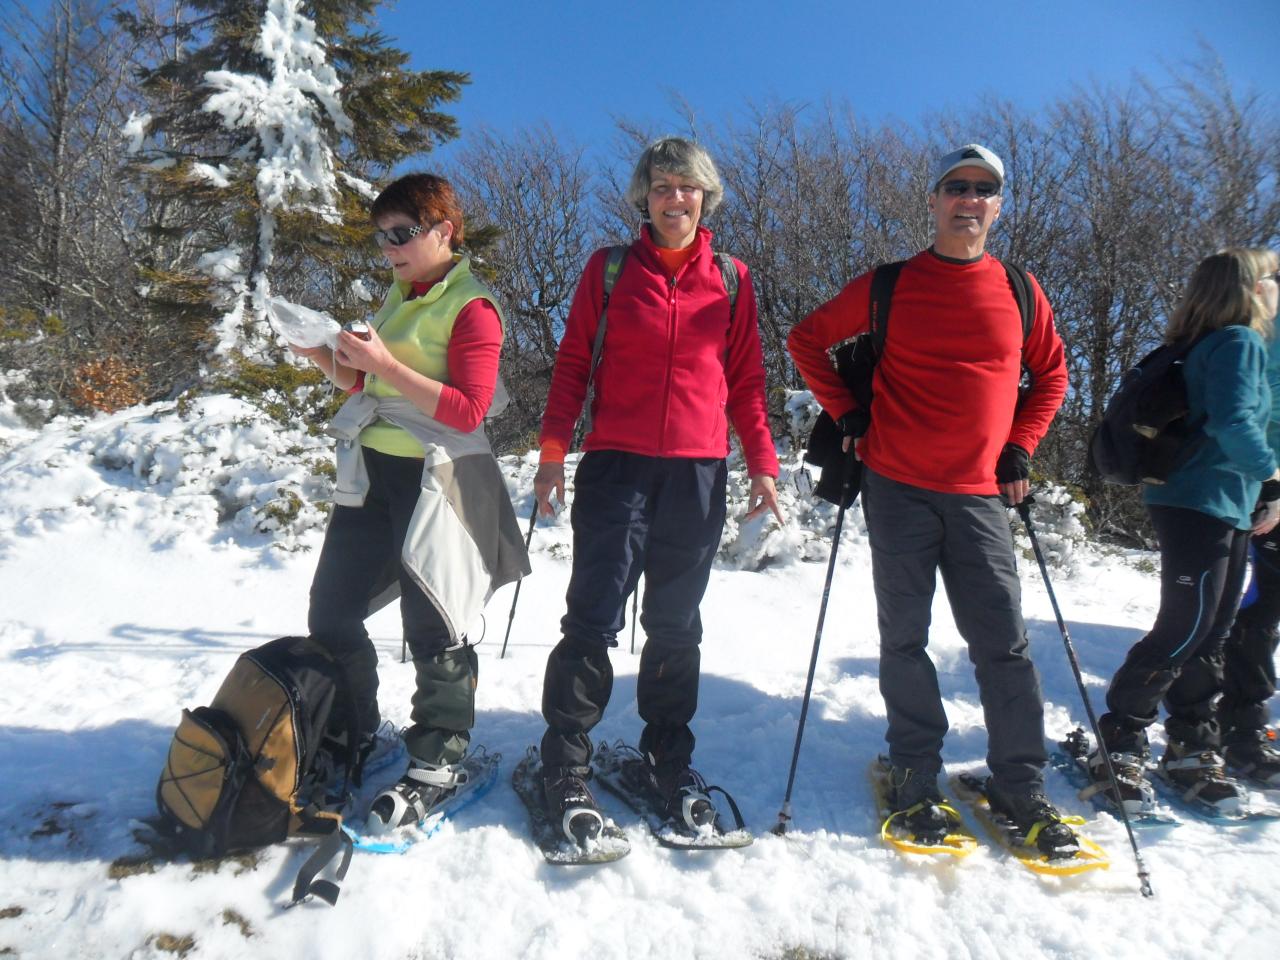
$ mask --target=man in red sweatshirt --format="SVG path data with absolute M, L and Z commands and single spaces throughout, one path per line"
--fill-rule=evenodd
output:
M 1043 794 L 1043 703 L 1037 675 L 1028 655 L 1018 580 L 1004 501 L 1018 503 L 1029 494 L 1029 461 L 1064 398 L 1067 382 L 1062 344 L 1054 328 L 1051 306 L 1033 279 L 1035 321 L 1025 341 L 1020 312 L 1003 264 L 985 252 L 986 239 L 1001 210 L 1004 172 L 1000 158 L 982 145 L 969 144 L 939 159 L 926 202 L 936 224 L 934 245 L 905 262 L 893 293 L 884 347 L 873 378 L 873 410 L 861 412 L 828 357 L 829 347 L 869 330 L 871 273 L 861 275 L 792 330 L 788 349 L 815 396 L 853 444 L 864 466 L 861 493 L 871 546 L 880 638 L 880 687 L 887 707 L 891 803 L 916 836 L 936 836 L 949 826 L 937 782 L 947 722 L 933 664 L 926 651 L 936 575 L 940 569 L 955 620 L 974 664 L 989 736 L 990 800 L 1027 832 L 1040 823 L 1036 843 L 1051 856 L 1075 845 L 1075 837 Z M 1024 363 L 1032 375 L 1032 389 L 1019 405 L 1017 385 Z

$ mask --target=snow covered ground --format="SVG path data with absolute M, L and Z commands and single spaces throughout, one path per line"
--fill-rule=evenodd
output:
M 1089 830 L 1112 853 L 1112 870 L 1067 880 L 1037 879 L 989 843 L 960 864 L 909 861 L 880 845 L 866 784 L 866 765 L 882 747 L 883 711 L 876 685 L 876 630 L 867 548 L 858 510 L 851 512 L 840 554 L 794 798 L 795 826 L 784 839 L 769 835 L 783 796 L 825 567 L 826 546 L 815 536 L 831 515 L 800 511 L 791 531 L 740 531 L 774 561 L 718 565 L 703 606 L 705 633 L 697 763 L 710 780 L 730 788 L 759 839 L 744 851 L 687 855 L 660 848 L 617 806 L 610 808 L 632 835 L 632 855 L 613 866 L 567 870 L 546 865 L 526 836 L 526 814 L 506 781 L 515 762 L 540 735 L 540 687 L 546 655 L 557 638 L 568 569 L 568 515 L 539 526 L 507 656 L 498 658 L 512 589 L 493 598 L 481 646 L 477 741 L 503 754 L 503 780 L 487 797 L 403 856 L 357 855 L 338 904 L 282 908 L 306 848 L 282 846 L 206 869 L 179 862 L 135 871 L 131 819 L 152 813 L 156 778 L 181 708 L 208 702 L 239 651 L 303 628 L 315 552 L 272 545 L 316 547 L 321 534 L 302 508 L 297 537 L 272 537 L 267 503 L 309 483 L 300 462 L 323 453 L 324 442 L 303 436 L 281 439 L 214 401 L 179 425 L 136 410 L 91 421 L 59 421 L 35 435 L 0 407 L 0 957 L 588 958 L 1035 957 L 1272 957 L 1280 928 L 1274 901 L 1280 884 L 1280 823 L 1221 828 L 1199 823 L 1139 833 L 1157 897 L 1143 900 L 1120 823 L 1099 814 Z M 1113 669 L 1153 617 L 1157 585 L 1150 558 L 1107 556 L 1085 549 L 1055 583 L 1096 704 Z M 949 771 L 981 766 L 986 745 L 972 672 L 940 588 L 932 640 L 953 728 L 945 746 Z M 1024 606 L 1048 705 L 1049 734 L 1062 736 L 1084 713 L 1035 565 L 1023 568 Z M 413 668 L 399 663 L 399 623 L 393 609 L 370 622 L 380 654 L 383 716 L 406 722 Z M 636 739 L 635 658 L 625 638 L 613 657 L 618 683 L 599 737 Z M 507 463 L 518 514 L 529 516 L 531 461 Z M 1091 813 L 1052 772 L 1048 791 L 1063 808 Z M 254 449 L 289 449 L 291 460 L 254 460 Z

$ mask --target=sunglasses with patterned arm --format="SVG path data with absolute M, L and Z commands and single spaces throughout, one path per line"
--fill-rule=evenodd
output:
M 415 237 L 429 229 L 416 224 L 408 227 L 401 226 L 393 227 L 387 230 L 378 230 L 374 232 L 372 237 L 373 241 L 378 247 L 388 246 L 403 246 Z

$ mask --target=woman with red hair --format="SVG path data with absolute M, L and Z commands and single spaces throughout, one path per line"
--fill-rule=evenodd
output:
M 409 727 L 403 733 L 411 764 L 403 779 L 375 800 L 369 824 L 376 830 L 416 823 L 460 784 L 459 766 L 470 743 L 478 663 L 465 633 L 494 589 L 530 571 L 508 494 L 482 426 L 496 391 L 504 321 L 495 297 L 471 272 L 469 258 L 459 251 L 465 235 L 462 211 L 449 181 L 426 173 L 398 178 L 378 195 L 372 207 L 375 240 L 393 271 L 393 284 L 367 329 L 341 331 L 334 348 L 292 349 L 315 363 L 338 387 L 354 391 L 327 431 L 339 439 L 335 504 L 310 592 L 309 630 L 342 667 L 367 749 L 379 724 L 377 654 L 364 626 L 365 617 L 399 593 L 403 632 L 417 672 Z

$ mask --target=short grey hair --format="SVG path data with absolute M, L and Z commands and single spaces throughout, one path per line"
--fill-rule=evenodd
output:
M 708 152 L 698 143 L 677 137 L 665 137 L 654 142 L 645 149 L 638 160 L 625 193 L 626 200 L 637 208 L 644 217 L 648 215 L 647 197 L 651 187 L 651 171 L 655 169 L 689 179 L 703 189 L 701 213 L 707 217 L 718 207 L 723 198 L 723 185 L 716 167 Z

